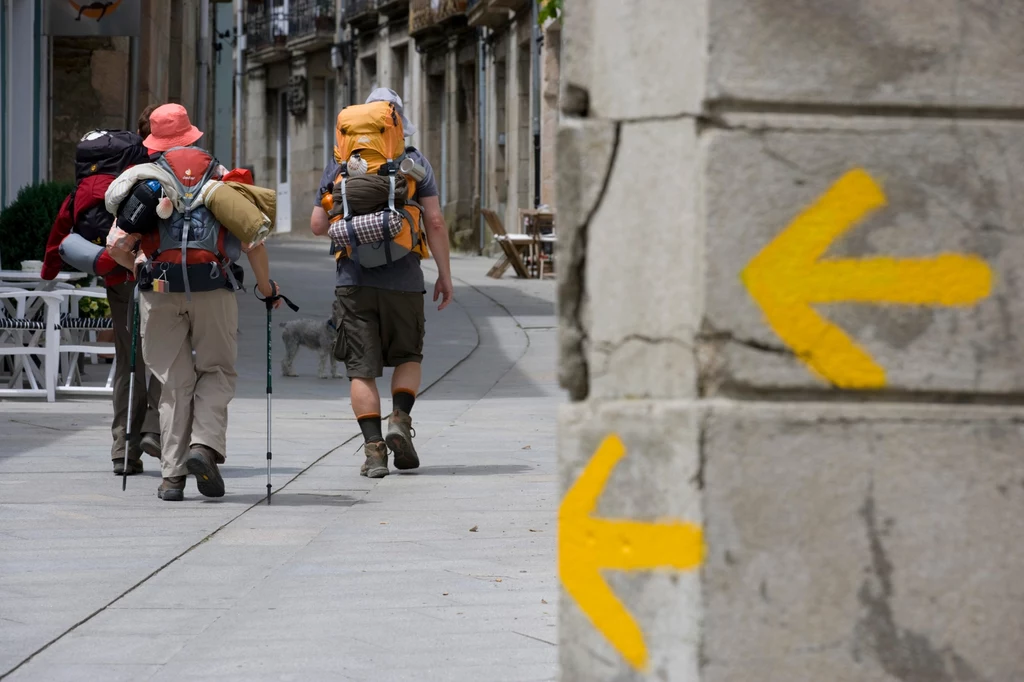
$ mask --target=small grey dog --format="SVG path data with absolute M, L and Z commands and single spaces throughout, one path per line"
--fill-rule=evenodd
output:
M 298 376 L 293 367 L 293 363 L 301 345 L 316 351 L 319 356 L 318 377 L 322 379 L 331 378 L 338 378 L 337 365 L 333 352 L 338 332 L 332 319 L 324 321 L 306 318 L 301 318 L 280 324 L 283 329 L 282 336 L 286 349 L 286 355 L 282 362 L 282 372 L 284 376 Z M 330 378 L 326 372 L 326 365 L 329 360 L 331 367 Z

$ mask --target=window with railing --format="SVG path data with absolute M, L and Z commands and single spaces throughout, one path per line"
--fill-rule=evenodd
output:
M 271 0 L 271 9 L 270 7 L 272 30 L 272 36 L 275 44 L 281 44 L 286 41 L 289 33 L 289 17 L 288 12 L 289 0 Z
M 264 0 L 249 0 L 246 5 L 245 22 L 245 30 L 247 37 L 247 44 L 249 49 L 258 49 L 271 43 L 271 34 L 268 9 L 268 3 Z
M 335 29 L 335 22 L 336 14 L 334 0 L 290 0 L 289 6 L 290 16 L 290 35 L 296 36 L 320 33 L 333 33 Z
M 289 33 L 289 0 L 249 0 L 246 6 L 246 29 L 248 49 L 258 49 L 273 44 L 281 45 L 286 41 Z M 291 0 L 292 4 L 297 0 Z

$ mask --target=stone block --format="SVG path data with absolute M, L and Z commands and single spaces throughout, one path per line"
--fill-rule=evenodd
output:
M 1024 412 L 1021 408 L 746 404 L 716 404 L 707 413 L 702 440 L 705 524 L 707 555 L 703 573 L 704 621 L 702 682 L 792 682 L 901 680 L 927 682 L 1024 679 L 1019 633 L 1024 629 L 1024 586 L 1020 583 L 1024 560 L 1019 540 L 1024 532 Z
M 559 317 L 559 381 L 574 400 L 585 400 L 589 389 L 585 353 L 585 337 L 587 330 L 587 306 L 584 287 L 584 271 L 587 254 L 587 230 L 590 217 L 600 196 L 618 138 L 615 125 L 609 122 L 589 121 L 566 117 L 559 126 L 557 143 L 558 165 L 558 191 L 559 238 L 557 244 Z
M 861 120 L 852 122 L 793 116 L 742 123 L 706 134 L 702 141 L 706 167 L 705 191 L 707 302 L 702 331 L 701 383 L 710 395 L 720 390 L 825 390 L 832 385 L 808 370 L 807 359 L 831 357 L 834 336 L 812 336 L 809 350 L 798 359 L 771 326 L 740 276 L 746 265 L 850 170 L 863 169 L 883 192 L 886 204 L 851 224 L 849 231 L 835 238 L 820 259 L 922 259 L 944 254 L 972 255 L 992 276 L 989 295 L 956 306 L 885 303 L 910 292 L 934 288 L 944 295 L 965 284 L 967 270 L 957 267 L 950 277 L 934 282 L 912 277 L 914 284 L 890 285 L 886 294 L 864 302 L 839 302 L 817 305 L 813 309 L 866 352 L 884 372 L 884 389 L 894 391 L 1012 394 L 1024 390 L 1024 349 L 1015 336 L 1024 322 L 1024 293 L 1020 268 L 1024 260 L 1024 213 L 1018 197 L 1024 192 L 1024 127 L 1016 123 L 941 123 L 910 119 Z M 778 282 L 800 281 L 806 267 L 781 267 Z M 677 306 L 682 318 L 689 315 L 685 296 Z M 827 230 L 835 220 L 830 218 L 811 231 Z M 811 282 L 801 292 L 813 292 Z
M 923 107 L 1024 107 L 1024 82 L 1017 76 L 1024 68 L 1024 53 L 1018 48 L 1024 38 L 1024 10 L 997 0 L 925 0 L 908 4 L 899 0 L 873 0 L 866 2 L 810 2 L 802 0 L 710 0 L 710 52 L 708 98 L 770 102 L 834 104 L 845 106 L 888 105 Z
M 620 124 L 617 141 L 586 236 L 585 284 L 591 311 L 587 333 L 590 395 L 597 398 L 689 397 L 695 394 L 695 366 L 692 344 L 701 314 L 702 282 L 697 215 L 698 164 L 695 125 L 691 119 Z M 584 157 L 584 164 L 601 162 Z
M 706 0 L 645 0 L 642 13 L 629 3 L 618 0 L 595 0 L 591 2 L 566 6 L 563 33 L 562 76 L 571 90 L 584 91 L 589 95 L 589 116 L 598 118 L 627 119 L 673 116 L 700 111 L 706 76 Z
M 565 406 L 559 414 L 559 471 L 563 494 L 574 484 L 608 434 L 617 434 L 628 451 L 614 468 L 598 500 L 595 517 L 651 522 L 672 518 L 700 525 L 702 516 L 698 486 L 699 473 L 697 422 L 691 403 L 638 401 Z M 578 682 L 652 680 L 679 682 L 697 681 L 700 598 L 700 570 L 681 572 L 659 570 L 630 572 L 602 571 L 602 576 L 642 630 L 650 663 L 645 673 L 632 667 L 596 628 L 593 622 L 563 586 L 560 610 L 559 647 L 561 682 Z

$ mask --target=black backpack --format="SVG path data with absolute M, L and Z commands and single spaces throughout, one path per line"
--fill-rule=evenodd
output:
M 77 145 L 75 159 L 76 192 L 79 185 L 86 178 L 100 174 L 109 175 L 112 179 L 118 176 L 127 168 L 133 165 L 148 162 L 149 158 L 141 137 L 133 132 L 121 130 L 108 131 L 98 130 L 87 133 Z M 73 230 L 89 241 L 98 244 L 104 242 L 115 217 L 107 212 L 102 200 L 79 213 Z M 71 206 L 74 215 L 74 191 Z

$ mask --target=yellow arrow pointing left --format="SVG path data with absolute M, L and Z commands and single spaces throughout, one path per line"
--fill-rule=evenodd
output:
M 597 502 L 615 465 L 627 453 L 624 444 L 614 433 L 605 438 L 577 480 L 565 496 L 559 510 L 559 575 L 565 588 L 596 627 L 631 665 L 640 670 L 646 670 L 648 658 L 643 633 L 633 617 L 613 592 L 600 573 L 602 569 L 630 571 L 659 569 L 691 570 L 701 563 L 703 552 L 702 531 L 697 525 L 676 520 L 651 523 L 594 517 Z
M 852 169 L 838 180 L 813 204 L 804 210 L 747 265 L 740 277 L 774 331 L 811 370 L 837 387 L 859 389 L 882 388 L 886 382 L 885 370 L 865 351 L 840 329 L 812 309 L 811 305 L 844 302 L 913 305 L 956 306 L 973 304 L 991 294 L 993 275 L 987 263 L 976 255 L 942 254 L 933 257 L 897 259 L 888 256 L 859 259 L 822 259 L 831 244 L 873 211 L 886 205 L 885 193 L 864 169 Z

